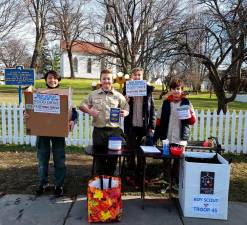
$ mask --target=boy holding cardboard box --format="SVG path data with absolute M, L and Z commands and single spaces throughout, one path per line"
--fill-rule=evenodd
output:
M 36 195 L 40 195 L 44 193 L 48 186 L 48 168 L 50 156 L 50 150 L 52 145 L 53 160 L 54 162 L 55 176 L 55 188 L 54 193 L 56 197 L 63 195 L 63 188 L 64 180 L 66 172 L 65 159 L 65 137 L 57 135 L 58 136 L 48 136 L 50 135 L 45 136 L 37 136 L 36 147 L 37 147 L 38 169 L 39 181 L 39 185 L 36 191 Z M 51 90 L 57 89 L 59 86 L 59 82 L 61 81 L 61 77 L 54 71 L 49 71 L 45 74 L 44 78 L 48 89 Z M 76 108 L 72 108 L 72 113 L 71 118 L 68 125 L 70 130 L 72 130 L 77 119 L 77 113 L 75 109 Z M 29 109 L 26 108 L 25 117 L 28 123 L 31 119 L 31 117 L 33 112 L 29 114 Z M 47 133 L 51 131 L 47 131 Z M 27 107 L 27 102 L 26 105 Z

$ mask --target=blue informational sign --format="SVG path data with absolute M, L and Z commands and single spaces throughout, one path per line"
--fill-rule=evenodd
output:
M 23 67 L 21 66 L 16 66 L 16 68 L 11 68 L 5 69 L 5 84 L 8 85 L 12 85 L 27 86 L 34 85 L 34 69 L 23 69 Z

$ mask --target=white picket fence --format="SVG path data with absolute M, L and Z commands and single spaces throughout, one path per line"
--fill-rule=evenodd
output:
M 227 152 L 247 153 L 247 111 L 241 111 L 237 114 L 234 110 L 231 115 L 229 112 L 225 115 L 221 112 L 218 116 L 216 111 L 210 112 L 209 110 L 205 112 L 203 110 L 199 112 L 196 109 L 197 120 L 196 124 L 192 128 L 191 140 L 198 140 L 202 141 L 211 136 L 218 137 L 219 143 L 222 144 Z M 0 144 L 28 144 L 35 145 L 36 137 L 27 135 L 25 133 L 25 125 L 23 119 L 23 106 L 1 104 L 0 107 L 0 119 L 1 123 L 0 132 Z M 92 132 L 91 117 L 79 111 L 79 119 L 73 131 L 66 140 L 67 145 L 84 146 L 92 143 L 92 138 L 91 136 Z

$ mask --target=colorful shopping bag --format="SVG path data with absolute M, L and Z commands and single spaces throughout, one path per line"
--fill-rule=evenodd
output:
M 88 182 L 87 198 L 88 210 L 88 223 L 97 222 L 105 222 L 120 221 L 122 213 L 122 209 L 121 186 L 121 179 L 117 177 L 114 177 L 102 175 L 103 176 L 97 176 L 92 179 Z

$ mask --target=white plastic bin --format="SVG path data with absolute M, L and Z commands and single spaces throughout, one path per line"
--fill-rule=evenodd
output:
M 195 217 L 199 218 L 220 219 L 227 220 L 228 212 L 228 198 L 230 175 L 230 166 L 228 162 L 220 155 L 216 153 L 189 152 L 185 152 L 180 164 L 179 185 L 179 200 L 182 211 L 185 217 Z M 197 162 L 200 161 L 205 161 L 209 159 L 213 159 L 215 157 L 218 163 L 213 163 Z

